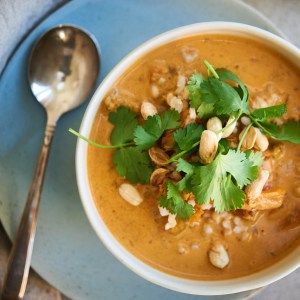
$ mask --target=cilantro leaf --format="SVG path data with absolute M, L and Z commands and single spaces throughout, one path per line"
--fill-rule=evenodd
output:
M 200 140 L 201 134 L 204 129 L 203 125 L 198 125 L 194 123 L 188 125 L 184 128 L 180 128 L 173 134 L 174 138 L 178 145 L 181 150 L 188 150 L 192 148 L 193 144 Z
M 163 207 L 167 208 L 172 214 L 177 214 L 177 218 L 178 217 L 184 220 L 188 220 L 190 216 L 194 213 L 194 210 L 192 206 L 185 201 L 184 200 L 180 194 L 177 188 L 170 180 L 166 180 L 167 188 L 167 195 L 164 197 L 160 197 L 160 206 Z
M 180 114 L 175 110 L 166 110 L 160 115 L 161 119 L 162 125 L 163 130 L 169 130 L 174 129 L 182 124 L 179 122 L 180 116 Z
M 218 152 L 224 154 L 228 153 L 229 149 L 228 141 L 224 138 L 220 140 L 218 144 Z
M 193 175 L 194 171 L 194 166 L 186 161 L 180 158 L 178 161 L 176 168 L 177 171 L 186 173 L 186 174 L 176 185 L 180 191 L 187 191 L 191 190 L 190 183 L 191 176 Z
M 129 147 L 127 148 L 121 148 L 115 151 L 113 157 L 113 161 L 116 167 L 116 169 L 119 175 L 127 178 L 130 182 L 135 183 L 140 183 L 145 184 L 150 182 L 150 177 L 154 169 L 153 169 L 150 157 L 147 153 L 139 151 L 136 147 Z
M 264 158 L 262 152 L 258 151 L 254 152 L 253 150 L 247 150 L 245 153 L 247 158 L 252 162 L 252 164 L 258 167 L 259 167 L 263 164 L 264 160 Z
M 245 152 L 237 151 L 230 149 L 226 155 L 220 155 L 218 163 L 221 168 L 226 172 L 230 173 L 235 179 L 238 185 L 242 187 L 249 184 L 251 179 L 252 180 L 256 179 L 258 171 L 258 167 L 254 165 L 252 161 L 247 158 Z
M 224 114 L 229 115 L 239 110 L 243 109 L 242 101 L 238 93 L 232 86 L 227 83 L 215 78 L 209 78 L 201 83 L 201 96 L 202 94 L 201 100 L 205 103 L 214 105 L 214 110 L 215 114 L 220 115 Z
M 232 180 L 230 175 L 226 176 L 228 177 L 223 177 L 220 184 L 221 188 L 221 193 L 223 200 L 219 205 L 218 205 L 221 211 L 225 210 L 227 211 L 231 210 L 235 210 L 242 207 L 245 199 L 245 195 L 243 191 L 234 184 Z
M 247 158 L 245 153 L 230 149 L 226 155 L 220 154 L 218 155 L 213 162 L 205 166 L 196 167 L 193 175 L 192 176 L 192 186 L 193 193 L 197 196 L 196 201 L 200 204 L 208 204 L 212 199 L 214 202 L 214 206 L 217 211 L 222 211 L 231 207 L 240 208 L 242 205 L 243 194 L 242 187 L 250 183 L 250 180 L 256 179 L 258 171 L 258 166 L 253 165 L 252 161 Z M 232 181 L 231 176 L 235 179 L 237 185 Z M 225 189 L 228 187 L 229 189 L 228 193 Z M 230 175 L 230 179 L 228 179 L 228 175 Z
M 291 120 L 286 123 L 283 124 L 279 130 L 279 131 L 274 137 L 278 140 L 291 142 L 296 144 L 300 144 L 300 121 Z
M 297 144 L 300 144 L 300 120 L 296 121 L 297 120 L 289 120 L 289 121 L 285 123 L 281 126 L 280 127 L 278 126 L 274 123 L 265 121 L 259 123 L 268 131 L 264 131 L 265 134 L 270 135 L 275 139 L 278 140 L 285 141 Z
M 160 116 L 156 114 L 157 115 L 151 116 L 149 116 L 146 121 L 144 128 L 140 125 L 135 128 L 134 132 L 134 141 L 137 146 L 142 150 L 148 149 L 160 138 L 164 131 L 161 120 Z
M 204 118 L 206 119 L 213 116 L 214 114 L 214 105 L 211 103 L 203 103 L 205 102 L 201 103 L 197 110 L 200 120 L 202 118 Z
M 224 68 L 218 68 L 220 69 L 216 69 L 217 74 L 218 74 L 220 79 L 224 81 L 224 80 L 236 82 L 240 88 L 242 92 L 242 102 L 243 110 L 245 113 L 249 112 L 248 102 L 249 94 L 247 87 L 245 85 L 240 79 L 237 75 L 228 70 Z
M 286 104 L 279 104 L 281 105 L 272 106 L 255 110 L 252 112 L 252 116 L 255 117 L 256 120 L 261 120 L 280 117 L 287 112 Z
M 140 124 L 134 131 L 134 141 L 140 150 L 148 149 L 158 141 L 160 137 L 161 137 L 165 130 L 177 128 L 180 124 L 179 120 L 180 116 L 178 112 L 174 110 L 168 110 L 159 115 L 157 114 L 153 116 L 148 117 L 143 128 Z
M 201 73 L 194 73 L 190 78 L 188 82 L 187 88 L 189 92 L 190 106 L 194 108 L 198 108 L 199 107 L 201 103 L 201 99 L 200 86 L 204 79 Z
M 119 145 L 129 141 L 132 141 L 134 136 L 133 135 L 134 130 L 138 124 L 137 118 L 135 113 L 127 107 L 122 106 L 118 108 L 116 112 L 111 112 L 109 115 L 109 121 L 115 126 L 111 134 L 110 140 L 112 145 Z

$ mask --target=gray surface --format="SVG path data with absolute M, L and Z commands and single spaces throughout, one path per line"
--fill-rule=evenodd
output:
M 28 32 L 43 16 L 55 6 L 66 1 L 60 0 L 0 0 L 0 26 L 1 30 L 0 39 L 0 72 L 15 47 Z M 276 25 L 284 32 L 295 45 L 300 46 L 300 34 L 299 36 L 300 23 L 299 19 L 300 13 L 300 0 L 243 0 L 256 8 L 267 16 Z M 293 300 L 299 299 L 300 287 L 300 269 L 292 274 L 276 283 L 273 284 L 266 288 L 257 296 L 253 299 L 259 300 L 270 299 L 285 299 Z M 48 300 L 57 299 L 61 299 L 61 295 L 56 291 L 43 282 L 35 275 L 31 275 L 30 287 L 25 299 L 43 299 Z M 7 259 L 8 242 L 3 239 L 3 230 L 0 226 L 0 284 L 3 273 L 3 267 Z
M 48 13 L 53 9 L 58 6 L 67 1 L 64 0 L 0 0 L 0 26 L 1 30 L 0 39 L 0 74 L 7 61 L 12 52 L 16 46 L 21 40 L 29 31 L 39 21 Z

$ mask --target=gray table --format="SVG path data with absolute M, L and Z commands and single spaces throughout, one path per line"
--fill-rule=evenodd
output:
M 34 25 L 53 9 L 63 4 L 67 0 L 0 0 L 0 26 L 1 30 L 0 39 L 0 73 L 15 48 L 22 39 Z M 299 19 L 300 15 L 300 0 L 241 0 L 259 10 L 266 16 L 296 45 L 300 48 L 300 23 Z M 298 300 L 300 296 L 300 268 L 297 271 L 283 279 L 267 287 L 259 294 L 252 299 L 256 300 L 282 300 L 280 299 Z M 67 298 L 40 278 L 36 273 L 31 270 L 27 289 L 24 300 L 66 300 Z M 11 245 L 0 223 L 0 286 L 2 286 L 3 275 L 7 260 L 9 250 Z M 11 22 L 12 18 L 16 22 Z M 26 10 L 26 14 L 22 13 Z

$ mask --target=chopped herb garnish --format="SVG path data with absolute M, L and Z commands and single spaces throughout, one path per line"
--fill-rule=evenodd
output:
M 268 107 L 255 110 L 252 113 L 252 117 L 253 117 L 257 120 L 263 120 L 267 119 L 276 118 L 280 117 L 287 112 L 286 104 L 283 103 L 283 104 Z
M 187 125 L 187 127 L 178 129 L 173 135 L 176 142 L 180 150 L 189 150 L 192 148 L 193 144 L 200 140 L 200 138 L 201 134 L 204 129 L 204 125 L 198 125 L 194 123 Z
M 143 150 L 148 149 L 156 143 L 160 138 L 163 134 L 165 130 L 175 129 L 176 127 L 180 126 L 180 121 L 179 123 L 180 116 L 178 112 L 174 110 L 168 110 L 161 114 L 162 115 L 157 114 L 153 116 L 148 117 L 145 123 L 144 127 L 140 125 L 135 128 L 134 135 L 134 141 L 139 149 Z
M 113 157 L 113 161 L 116 167 L 116 169 L 119 175 L 127 178 L 130 182 L 135 183 L 140 183 L 144 184 L 149 183 L 151 174 L 154 171 L 151 160 L 147 152 L 142 152 L 136 147 L 129 147 L 127 148 L 121 148 L 115 151 Z
M 109 115 L 109 120 L 114 126 L 114 128 L 112 132 L 110 138 L 112 146 L 113 145 L 119 145 L 129 141 L 133 141 L 133 136 L 134 130 L 138 124 L 137 118 L 135 113 L 127 107 L 122 106 L 118 108 L 116 112 L 111 112 Z
M 263 152 L 250 150 L 243 151 L 243 142 L 249 130 L 253 131 L 253 125 L 263 133 L 277 140 L 300 144 L 300 121 L 290 120 L 279 126 L 271 120 L 286 114 L 287 110 L 285 103 L 255 110 L 251 110 L 249 106 L 249 93 L 245 84 L 232 72 L 223 68 L 215 69 L 209 62 L 204 61 L 207 71 L 207 78 L 197 72 L 190 77 L 187 85 L 190 107 L 195 108 L 198 114 L 198 121 L 181 128 L 180 115 L 176 110 L 166 110 L 162 113 L 148 117 L 144 124 L 139 124 L 136 114 L 127 107 L 119 107 L 116 111 L 109 114 L 109 120 L 114 126 L 110 139 L 112 145 L 101 145 L 81 135 L 72 129 L 68 129 L 70 132 L 94 146 L 101 148 L 116 148 L 112 158 L 118 174 L 133 183 L 146 184 L 150 182 L 150 177 L 154 170 L 154 166 L 147 150 L 153 146 L 158 147 L 163 144 L 161 138 L 168 129 L 173 131 L 166 133 L 175 139 L 174 146 L 168 153 L 164 153 L 169 163 L 175 162 L 178 179 L 173 181 L 166 179 L 164 183 L 165 189 L 165 196 L 159 198 L 160 206 L 168 209 L 170 213 L 175 214 L 180 218 L 186 220 L 194 213 L 194 208 L 184 200 L 184 193 L 193 193 L 198 204 L 208 204 L 212 202 L 216 211 L 235 210 L 242 207 L 246 196 L 242 189 L 257 178 L 259 168 L 264 162 Z M 205 127 L 202 123 L 212 116 L 219 118 L 219 126 L 216 131 L 214 155 L 211 162 L 206 165 L 201 164 L 194 153 L 199 150 L 200 139 Z M 225 138 L 220 139 L 223 132 L 223 137 L 229 137 L 228 129 L 238 121 L 241 116 L 246 116 L 251 120 L 244 129 L 244 133 L 239 138 L 239 143 L 232 148 L 230 141 Z M 162 174 L 171 174 L 174 170 L 174 164 L 169 169 L 163 170 Z M 159 164 L 159 168 L 166 167 Z
M 161 207 L 167 208 L 170 212 L 170 213 L 175 214 L 180 218 L 184 220 L 190 219 L 188 218 L 192 215 L 193 215 L 194 211 L 193 207 L 184 200 L 176 186 L 169 180 L 166 180 L 167 189 L 166 196 L 162 197 L 160 197 L 159 202 Z
M 191 192 L 191 178 L 194 173 L 195 167 L 195 166 L 182 159 L 179 159 L 177 164 L 176 169 L 179 172 L 184 172 L 185 174 L 185 175 L 176 185 L 180 191 L 189 192 Z
M 227 154 L 219 154 L 212 163 L 204 166 L 196 167 L 192 179 L 193 192 L 196 196 L 196 201 L 200 204 L 209 204 L 210 200 L 214 201 L 214 206 L 217 211 L 230 210 L 234 210 L 242 207 L 245 196 L 242 188 L 253 180 L 256 179 L 258 171 L 258 166 L 254 164 L 251 160 L 247 158 L 245 153 L 243 152 L 233 150 L 229 150 Z M 229 191 L 226 190 L 227 187 Z

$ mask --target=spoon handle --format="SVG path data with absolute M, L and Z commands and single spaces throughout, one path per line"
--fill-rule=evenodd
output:
M 55 129 L 55 126 L 47 124 L 43 142 L 39 158 L 37 162 L 34 174 L 25 207 L 18 229 L 12 249 L 9 258 L 8 265 L 4 281 L 3 288 L 2 300 L 15 300 L 23 298 L 26 288 L 32 253 L 34 240 L 35 236 L 38 211 L 46 167 L 48 159 L 50 147 Z

